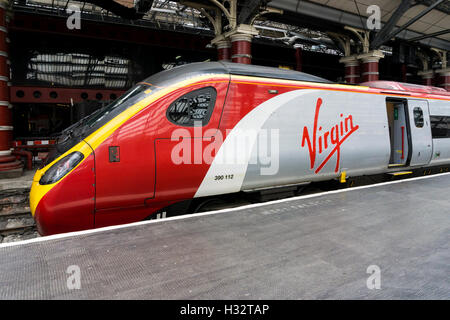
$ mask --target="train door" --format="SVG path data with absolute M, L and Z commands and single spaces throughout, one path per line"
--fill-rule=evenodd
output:
M 432 155 L 432 137 L 431 133 L 429 109 L 428 102 L 425 100 L 418 100 L 408 99 L 408 109 L 410 128 L 412 145 L 410 165 L 412 166 L 425 165 L 430 162 Z
M 391 148 L 391 153 L 389 165 L 391 167 L 406 165 L 408 159 L 409 145 L 409 136 L 407 112 L 406 108 L 407 104 L 405 100 L 388 99 L 386 104 L 387 110 Z
M 148 108 L 131 118 L 125 123 L 114 131 L 95 151 L 96 171 L 96 224 L 108 216 L 108 210 L 120 208 L 131 207 L 144 206 L 145 199 L 154 197 L 155 172 L 155 162 L 153 138 L 157 127 L 157 123 L 151 123 L 151 108 Z

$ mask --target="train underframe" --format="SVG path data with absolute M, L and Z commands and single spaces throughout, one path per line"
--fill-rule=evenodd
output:
M 438 174 L 450 172 L 450 165 L 445 166 L 434 166 L 411 169 L 407 169 L 401 172 L 395 171 L 372 175 L 357 176 L 346 178 L 344 182 L 337 179 L 323 181 L 307 182 L 257 190 L 243 191 L 237 193 L 218 195 L 206 197 L 183 200 L 152 213 L 146 220 L 151 220 L 204 212 L 233 208 L 246 205 L 289 198 L 299 196 L 341 189 L 370 185 L 380 183 Z

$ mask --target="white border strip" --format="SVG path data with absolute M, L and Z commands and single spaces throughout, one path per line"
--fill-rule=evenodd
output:
M 254 208 L 293 201 L 318 197 L 331 194 L 345 193 L 358 190 L 367 189 L 388 185 L 408 182 L 429 179 L 443 176 L 450 175 L 450 172 L 446 173 L 443 173 L 426 176 L 394 181 L 386 182 L 364 186 L 350 188 L 330 191 L 307 195 L 289 198 L 267 202 L 247 205 L 238 207 L 213 211 L 201 213 L 183 215 L 157 220 L 151 220 L 143 221 L 127 224 L 106 227 L 82 231 L 59 234 L 15 242 L 0 244 L 0 248 L 10 247 L 28 244 L 67 238 L 91 234 L 143 225 L 179 220 L 189 219 L 199 217 L 219 214 L 229 212 Z

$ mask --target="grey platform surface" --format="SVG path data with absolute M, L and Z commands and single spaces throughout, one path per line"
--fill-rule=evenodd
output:
M 0 247 L 0 299 L 69 299 L 73 298 L 90 299 L 285 299 L 367 299 L 450 299 L 450 175 L 442 175 L 426 179 L 348 191 L 217 214 L 141 225 L 10 247 Z M 67 289 L 67 268 L 71 265 L 79 265 L 81 273 L 81 290 Z M 369 290 L 366 285 L 369 265 L 377 265 L 381 270 L 381 290 Z

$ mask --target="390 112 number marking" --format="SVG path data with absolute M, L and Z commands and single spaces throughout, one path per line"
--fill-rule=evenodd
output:
M 231 180 L 235 177 L 234 176 L 233 174 L 228 174 L 230 175 L 216 175 L 214 178 L 215 181 L 218 181 Z

